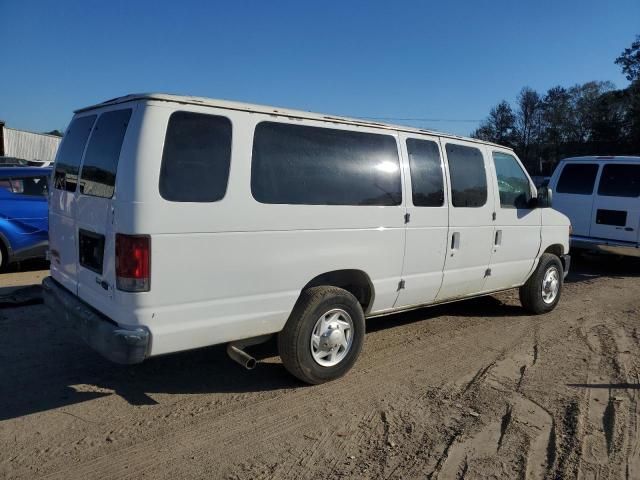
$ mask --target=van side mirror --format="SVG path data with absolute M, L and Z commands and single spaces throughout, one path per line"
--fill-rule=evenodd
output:
M 538 190 L 538 195 L 536 199 L 535 199 L 537 204 L 535 208 L 551 208 L 552 204 L 552 192 L 551 188 L 547 186 L 548 187 L 543 187 Z

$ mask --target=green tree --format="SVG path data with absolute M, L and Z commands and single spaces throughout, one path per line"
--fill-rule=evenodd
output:
M 543 132 L 545 143 L 551 145 L 556 153 L 560 144 L 568 140 L 570 133 L 570 120 L 572 112 L 571 96 L 565 87 L 557 86 L 548 90 L 544 97 L 542 106 Z
M 621 67 L 623 73 L 631 83 L 640 79 L 640 35 L 637 35 L 635 40 L 630 47 L 626 48 L 618 58 L 614 62 Z
M 542 114 L 542 100 L 538 92 L 529 87 L 524 87 L 520 92 L 517 99 L 517 105 L 515 115 L 515 130 L 517 147 L 523 161 L 526 165 L 530 165 L 532 161 L 535 161 L 531 147 L 540 141 Z
M 581 85 L 575 85 L 568 90 L 571 102 L 567 127 L 568 141 L 584 143 L 593 140 L 595 125 L 598 121 L 600 125 L 603 120 L 611 117 L 608 111 L 609 107 L 614 107 L 612 102 L 603 101 L 603 96 L 608 93 L 613 91 L 615 87 L 612 82 L 592 81 Z M 610 101 L 614 98 L 607 97 Z
M 479 128 L 471 134 L 473 137 L 512 147 L 515 146 L 515 141 L 516 137 L 515 132 L 515 116 L 509 103 L 504 100 L 491 109 L 488 117 L 481 123 Z

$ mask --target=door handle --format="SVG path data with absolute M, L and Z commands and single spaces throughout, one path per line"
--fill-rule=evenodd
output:
M 451 241 L 451 255 L 453 255 L 455 250 L 456 252 L 460 247 L 460 232 L 455 232 L 452 234 Z
M 496 247 L 497 247 L 501 246 L 502 242 L 502 230 L 498 230 L 495 232 L 494 245 Z

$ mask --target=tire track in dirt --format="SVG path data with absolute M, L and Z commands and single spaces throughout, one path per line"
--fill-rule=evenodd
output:
M 571 380 L 555 384 L 564 362 L 549 363 L 549 346 L 557 343 L 556 355 L 586 356 L 586 363 L 570 360 L 574 372 L 576 364 L 589 370 L 594 354 L 578 340 L 581 334 L 590 339 L 596 322 L 592 312 L 603 313 L 608 292 L 599 290 L 604 283 L 598 278 L 590 284 L 567 284 L 567 291 L 582 295 L 566 295 L 556 312 L 543 317 L 472 317 L 482 312 L 445 315 L 414 324 L 401 322 L 400 328 L 390 328 L 368 334 L 365 354 L 353 372 L 344 380 L 326 386 L 239 393 L 218 392 L 210 395 L 152 394 L 157 406 L 133 407 L 111 393 L 109 380 L 97 386 L 110 396 L 72 405 L 41 412 L 25 418 L 9 419 L 4 425 L 19 431 L 18 425 L 55 425 L 48 437 L 35 437 L 19 451 L 12 446 L 10 459 L 19 456 L 21 466 L 5 470 L 9 457 L 0 461 L 0 470 L 11 476 L 30 478 L 47 474 L 52 478 L 226 477 L 235 478 L 425 478 L 479 478 L 489 471 L 499 478 L 573 478 L 588 426 L 587 392 L 596 388 L 566 388 Z M 616 331 L 614 318 L 603 319 L 610 331 L 594 348 L 607 351 L 594 367 L 598 374 L 620 372 L 604 405 L 603 414 L 594 416 L 604 451 L 611 464 L 611 478 L 637 478 L 638 436 L 636 393 L 624 385 L 637 384 L 637 366 L 624 351 L 638 352 L 640 332 L 629 329 L 628 316 L 619 319 L 628 331 Z M 91 412 L 103 408 L 114 422 L 86 423 L 79 417 L 92 419 Z M 627 294 L 615 307 L 621 316 L 625 303 L 634 308 L 635 298 Z M 614 384 L 613 377 L 585 379 L 584 383 Z M 112 432 L 116 440 L 105 443 L 103 436 Z M 22 370 L 27 379 L 34 377 L 29 368 Z M 90 355 L 81 355 L 76 358 L 90 362 Z M 567 324 L 576 326 L 569 336 Z M 547 371 L 552 379 L 543 382 Z M 634 344 L 625 347 L 624 338 Z
M 331 402 L 334 390 L 338 391 L 343 398 L 367 397 L 378 390 L 378 383 L 371 382 L 368 375 L 354 372 L 344 384 L 338 382 L 314 388 L 319 394 L 308 400 L 309 388 L 301 388 L 286 396 L 289 403 L 295 406 L 284 411 L 277 411 L 282 396 L 267 399 L 257 404 L 250 404 L 213 420 L 210 415 L 205 425 L 192 425 L 189 430 L 168 431 L 161 437 L 162 441 L 159 446 L 158 438 L 133 445 L 99 457 L 74 469 L 74 474 L 85 476 L 100 474 L 105 478 L 122 478 L 134 476 L 169 462 L 168 458 L 187 456 L 188 452 L 201 450 L 206 445 L 216 444 L 215 456 L 220 458 L 232 456 L 240 460 L 251 455 L 245 448 L 251 437 L 269 439 L 285 437 L 290 430 L 305 431 L 314 423 L 314 419 L 309 419 L 304 415 L 308 410 L 322 412 L 322 406 Z M 403 365 L 415 365 L 418 359 L 424 359 L 424 349 L 406 349 L 402 354 L 396 351 L 375 360 L 385 362 L 385 374 L 378 376 L 378 382 L 383 382 L 396 376 L 397 369 Z M 251 412 L 251 417 L 257 420 L 250 426 L 245 420 L 247 410 Z M 425 350 L 429 342 L 425 339 L 421 344 Z M 223 425 L 232 425 L 233 427 L 224 431 Z M 517 337 L 517 331 L 513 330 L 512 337 Z M 527 325 L 520 327 L 526 330 Z M 455 347 L 453 340 L 451 347 Z

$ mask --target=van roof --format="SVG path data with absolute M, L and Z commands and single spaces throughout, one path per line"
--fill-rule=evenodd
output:
M 375 127 L 396 130 L 405 132 L 426 134 L 467 141 L 504 148 L 513 149 L 501 145 L 473 138 L 439 132 L 431 130 L 360 119 L 276 107 L 200 97 L 186 96 L 158 93 L 138 93 L 119 97 L 97 104 L 76 110 L 75 114 L 107 106 L 139 100 L 151 100 L 213 107 L 232 110 L 261 113 L 296 118 L 326 121 L 353 125 Z
M 614 160 L 619 161 L 623 161 L 640 162 L 640 156 L 636 156 L 602 155 L 597 156 L 585 156 L 569 157 L 561 160 L 561 162 L 586 161 L 598 161 L 596 162 Z

